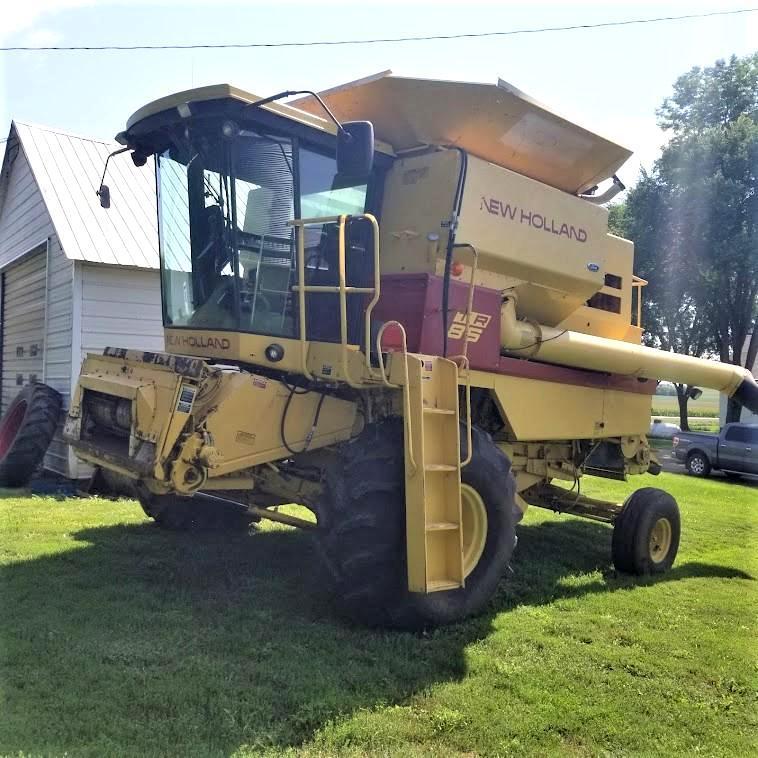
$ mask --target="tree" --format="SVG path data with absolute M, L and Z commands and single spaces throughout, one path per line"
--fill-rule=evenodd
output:
M 672 96 L 666 99 L 658 112 L 659 125 L 673 135 L 650 173 L 643 172 L 640 182 L 629 194 L 623 210 L 614 211 L 613 220 L 623 234 L 635 241 L 637 272 L 651 282 L 645 293 L 646 341 L 659 347 L 698 356 L 713 354 L 726 362 L 740 365 L 745 344 L 752 333 L 746 363 L 751 366 L 758 351 L 758 121 L 758 54 L 718 62 L 711 68 L 694 68 L 675 82 Z M 687 387 L 678 387 L 680 415 L 686 416 Z M 727 421 L 739 416 L 739 407 L 730 402 Z
M 642 290 L 642 307 L 643 343 L 663 350 L 700 357 L 712 354 L 712 341 L 706 324 L 704 308 L 693 293 L 694 272 L 687 262 L 686 249 L 681 245 L 677 210 L 673 204 L 669 188 L 658 172 L 648 173 L 643 170 L 639 183 L 628 193 L 625 204 L 614 207 L 609 214 L 609 229 L 635 242 L 635 272 L 650 283 Z M 685 384 L 674 383 L 679 406 L 680 426 L 685 431 L 689 430 L 687 406 L 691 388 Z

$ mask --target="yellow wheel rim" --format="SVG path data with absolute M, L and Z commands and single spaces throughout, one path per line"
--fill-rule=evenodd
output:
M 659 563 L 663 561 L 667 555 L 671 546 L 672 538 L 672 529 L 670 521 L 666 518 L 660 518 L 654 525 L 650 534 L 649 545 L 649 551 L 651 560 L 655 563 Z
M 487 510 L 483 500 L 477 491 L 469 485 L 461 484 L 463 559 L 464 578 L 468 576 L 478 564 L 485 547 L 488 528 Z

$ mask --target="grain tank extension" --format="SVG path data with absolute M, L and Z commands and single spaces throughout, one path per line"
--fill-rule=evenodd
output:
M 641 304 L 645 282 L 633 274 L 633 244 L 608 233 L 605 201 L 622 187 L 614 175 L 630 151 L 564 119 L 506 83 L 487 85 L 409 79 L 383 74 L 320 93 L 282 93 L 262 99 L 225 84 L 187 91 L 150 103 L 133 115 L 118 138 L 138 165 L 156 156 L 165 353 L 141 353 L 120 345 L 85 359 L 64 432 L 80 457 L 130 481 L 146 513 L 166 528 L 201 528 L 270 518 L 313 531 L 333 591 L 347 615 L 364 623 L 411 628 L 447 623 L 483 609 L 514 557 L 516 525 L 529 504 L 613 524 L 613 561 L 619 571 L 642 574 L 666 572 L 675 560 L 680 534 L 679 512 L 673 497 L 655 487 L 640 488 L 622 503 L 599 501 L 580 494 L 583 475 L 619 479 L 661 469 L 646 439 L 655 384 L 664 379 L 718 389 L 758 412 L 758 388 L 748 370 L 642 347 Z M 275 509 L 290 502 L 310 510 L 312 519 Z

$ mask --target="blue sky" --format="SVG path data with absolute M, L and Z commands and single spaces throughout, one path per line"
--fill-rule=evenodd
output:
M 641 163 L 649 167 L 665 137 L 655 126 L 655 111 L 678 75 L 695 65 L 711 65 L 717 58 L 752 53 L 758 46 L 758 13 L 737 16 L 614 28 L 483 39 L 337 47 L 207 51 L 75 52 L 0 52 L 0 131 L 5 135 L 11 118 L 45 124 L 84 135 L 111 138 L 134 110 L 149 100 L 185 88 L 226 81 L 264 96 L 283 89 L 318 89 L 387 69 L 401 75 L 492 82 L 501 77 L 549 105 L 552 109 L 636 151 L 620 174 L 624 181 L 633 182 Z M 135 0 L 127 4 L 105 0 L 28 0 L 0 5 L 0 40 L 3 45 L 209 43 L 358 38 L 489 31 L 583 23 L 750 7 L 758 3 L 740 0 L 670 2 L 440 2 L 329 3 L 168 1 L 160 4 Z

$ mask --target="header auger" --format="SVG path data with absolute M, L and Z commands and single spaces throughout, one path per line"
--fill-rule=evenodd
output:
M 140 353 L 117 347 L 86 358 L 64 431 L 81 458 L 133 481 L 146 512 L 166 527 L 199 527 L 228 518 L 236 522 L 270 518 L 313 530 L 338 597 L 349 616 L 367 623 L 411 628 L 453 621 L 483 609 L 513 556 L 516 523 L 530 504 L 614 524 L 613 556 L 617 569 L 642 574 L 666 571 L 675 560 L 680 521 L 674 498 L 655 488 L 638 489 L 623 505 L 593 500 L 572 486 L 585 474 L 617 479 L 661 470 L 646 440 L 655 383 L 665 378 L 715 388 L 757 408 L 756 383 L 745 369 L 656 351 L 640 345 L 642 281 L 633 275 L 633 245 L 607 232 L 607 211 L 599 204 L 621 187 L 614 175 L 630 152 L 559 117 L 502 81 L 496 86 L 405 79 L 380 75 L 286 105 L 223 85 L 184 92 L 149 104 L 133 115 L 119 139 L 139 165 L 156 156 L 165 353 Z M 274 510 L 283 503 L 299 503 L 315 513 L 315 523 Z M 596 197 L 595 186 L 613 177 L 614 189 Z

